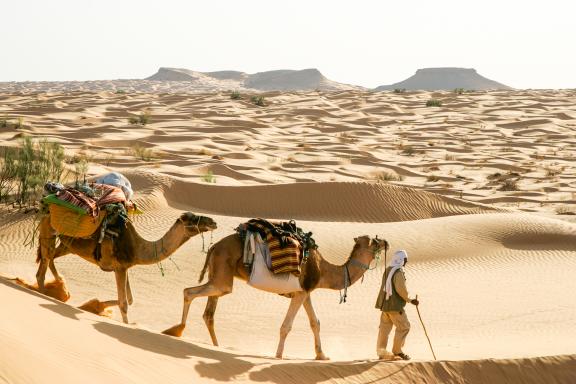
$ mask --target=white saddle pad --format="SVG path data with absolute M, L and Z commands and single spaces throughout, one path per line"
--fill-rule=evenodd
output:
M 269 270 L 261 250 L 261 246 L 267 246 L 260 238 L 258 234 L 257 236 L 254 253 L 254 258 L 252 270 L 248 284 L 258 289 L 273 293 L 284 294 L 298 291 L 302 291 L 298 277 L 297 277 L 290 273 L 275 274 Z

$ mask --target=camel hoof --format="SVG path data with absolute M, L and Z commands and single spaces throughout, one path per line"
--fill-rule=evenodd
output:
M 168 329 L 163 331 L 162 334 L 178 337 L 181 337 L 183 332 L 185 328 L 185 325 L 179 324 L 177 325 L 172 327 Z
M 330 358 L 325 355 L 323 354 L 325 353 L 320 353 L 322 354 L 318 354 L 315 359 L 318 360 L 327 361 L 325 360 L 330 360 Z
M 60 301 L 65 302 L 69 300 L 70 296 L 65 283 L 64 279 L 61 279 L 45 283 L 43 289 L 39 288 L 37 284 L 28 284 L 23 280 L 19 278 L 15 278 L 14 281 L 17 284 L 23 287 L 30 289 L 48 296 Z
M 92 299 L 78 307 L 80 309 L 101 316 L 108 317 L 112 317 L 112 311 L 106 304 L 102 302 L 97 299 Z
M 282 354 L 276 354 L 275 358 L 278 359 L 283 360 L 283 358 Z

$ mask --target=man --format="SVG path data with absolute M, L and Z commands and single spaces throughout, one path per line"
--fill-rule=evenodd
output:
M 382 284 L 376 303 L 376 308 L 382 310 L 377 345 L 377 353 L 380 359 L 397 359 L 408 360 L 411 358 L 402 351 L 408 333 L 410 329 L 410 323 L 405 312 L 404 308 L 407 302 L 417 306 L 419 303 L 418 299 L 411 299 L 408 294 L 404 272 L 402 268 L 407 262 L 407 254 L 405 250 L 398 250 L 394 255 L 390 265 L 386 269 L 383 275 Z M 388 337 L 394 325 L 396 327 L 392 350 L 392 355 L 387 350 Z

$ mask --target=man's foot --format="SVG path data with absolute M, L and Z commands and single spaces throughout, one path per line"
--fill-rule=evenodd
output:
M 411 359 L 410 356 L 402 352 L 398 353 L 396 353 L 393 355 L 403 360 L 409 360 Z

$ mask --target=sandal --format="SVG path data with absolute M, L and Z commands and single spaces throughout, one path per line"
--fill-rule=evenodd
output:
M 398 357 L 403 360 L 410 360 L 411 358 L 410 356 L 402 352 L 394 354 L 394 356 Z

